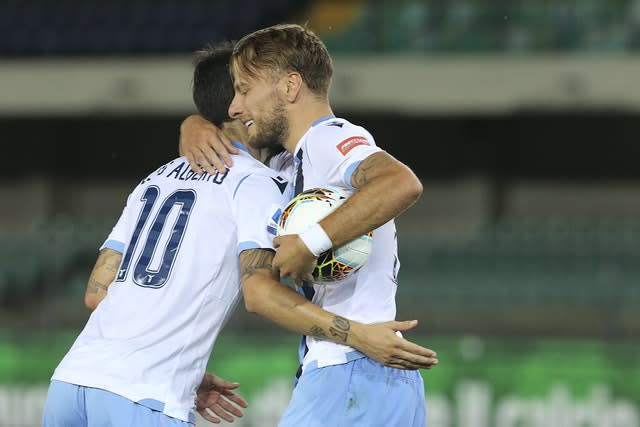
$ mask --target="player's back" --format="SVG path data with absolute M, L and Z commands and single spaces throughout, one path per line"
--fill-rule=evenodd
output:
M 214 341 L 239 299 L 238 251 L 247 247 L 271 247 L 271 237 L 267 232 L 267 221 L 272 204 L 281 204 L 284 200 L 277 197 L 285 188 L 273 172 L 246 154 L 242 153 L 234 158 L 234 167 L 224 174 L 194 174 L 185 158 L 178 158 L 161 167 L 142 181 L 131 194 L 120 219 L 104 245 L 123 252 L 123 259 L 116 280 L 110 286 L 108 294 L 91 316 L 85 328 L 55 373 L 54 379 L 110 390 L 133 400 L 151 400 L 161 402 L 167 415 L 185 419 L 185 408 L 193 405 L 194 385 L 199 384 Z

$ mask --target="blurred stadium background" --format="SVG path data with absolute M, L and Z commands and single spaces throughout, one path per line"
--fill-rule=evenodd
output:
M 419 318 L 420 326 L 409 337 L 438 351 L 442 365 L 425 373 L 431 427 L 575 426 L 628 427 L 640 426 L 640 141 L 640 0 L 397 0 L 392 2 L 371 0 L 217 0 L 3 0 L 0 4 L 0 131 L 5 154 L 0 188 L 0 427 L 37 427 L 49 376 L 88 316 L 81 297 L 98 248 L 117 217 L 131 187 L 150 170 L 176 153 L 179 122 L 194 110 L 190 97 L 191 53 L 208 42 L 235 39 L 255 29 L 279 22 L 306 23 L 325 40 L 335 60 L 335 77 L 331 95 L 335 113 L 367 126 L 381 146 L 413 168 L 426 188 L 421 200 L 397 220 L 402 268 L 398 296 L 398 319 Z M 272 426 L 287 401 L 295 368 L 296 337 L 239 308 L 215 349 L 209 367 L 229 379 L 239 380 L 251 406 L 237 426 Z

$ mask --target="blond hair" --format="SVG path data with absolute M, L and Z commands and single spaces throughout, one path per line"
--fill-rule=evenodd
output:
M 325 45 L 315 33 L 304 27 L 294 24 L 279 24 L 256 31 L 240 39 L 234 49 L 231 60 L 231 68 L 234 74 L 245 74 L 254 78 L 267 75 L 276 78 L 280 73 L 293 71 L 299 73 L 302 79 L 311 91 L 315 94 L 326 98 L 328 93 L 333 70 L 332 60 Z

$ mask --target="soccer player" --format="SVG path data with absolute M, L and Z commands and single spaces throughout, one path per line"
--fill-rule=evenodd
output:
M 280 283 L 278 271 L 272 269 L 271 263 L 274 253 L 272 249 L 250 248 L 240 252 L 240 264 L 245 306 L 249 311 L 256 312 L 290 330 L 314 335 L 323 340 L 327 339 L 344 343 L 349 342 L 371 357 L 389 365 L 415 369 L 432 366 L 436 360 L 434 352 L 397 336 L 394 331 L 410 329 L 416 325 L 416 321 L 404 322 L 389 321 L 370 325 L 364 325 L 330 313 L 310 303 L 288 287 Z M 229 106 L 235 92 L 229 74 L 225 75 L 227 83 L 223 92 L 219 82 L 220 76 L 227 69 L 232 50 L 227 43 L 226 48 L 221 47 L 204 51 L 194 74 L 194 99 L 200 113 L 209 118 L 216 118 L 225 125 L 226 133 L 242 140 L 247 140 L 246 128 L 242 124 L 228 116 L 222 106 Z M 280 145 L 260 146 L 244 146 L 236 140 L 236 146 L 243 150 L 247 150 L 256 158 L 263 162 L 268 160 L 270 165 L 279 172 L 291 175 L 293 167 L 292 158 Z M 280 185 L 281 190 L 287 198 L 290 191 L 289 186 Z
M 205 117 L 198 115 L 189 116 L 182 124 L 179 150 L 189 161 L 194 171 L 205 173 L 216 173 L 232 163 L 232 157 L 227 157 L 226 149 L 230 147 L 230 141 L 218 127 L 206 119 L 218 106 L 207 105 L 214 102 L 211 97 L 211 92 L 222 98 L 229 96 L 229 103 L 234 93 L 229 94 L 206 90 L 202 90 L 199 95 L 194 91 L 196 104 Z M 407 330 L 416 326 L 418 322 L 414 321 L 383 323 L 378 324 L 380 334 L 371 334 L 363 341 L 369 346 L 363 352 L 373 359 L 388 366 L 407 369 L 431 368 L 437 362 L 436 353 L 394 334 L 388 334 L 393 329 L 384 329 L 388 327 L 398 330 Z M 268 145 L 258 144 L 254 147 L 248 143 L 245 147 L 257 158 L 266 163 L 281 175 L 292 181 L 295 168 L 292 155 L 283 149 L 281 144 Z M 267 290 L 265 286 L 251 287 L 244 283 L 245 304 L 249 310 L 260 314 L 275 321 L 288 329 L 293 329 L 277 319 L 290 313 L 286 305 L 274 304 L 268 307 L 272 299 L 266 292 L 262 298 L 258 293 L 249 290 Z M 350 319 L 336 318 L 333 326 L 323 330 L 311 324 L 314 335 L 331 334 L 332 338 L 346 341 L 347 335 L 343 331 L 352 327 Z M 197 71 L 194 80 L 194 90 L 197 85 L 207 86 L 206 80 L 198 78 Z M 248 139 L 246 134 L 235 133 L 235 137 L 244 140 Z M 222 153 L 221 157 L 227 158 L 223 162 L 215 153 Z M 293 189 L 287 189 L 286 194 L 293 195 Z M 382 338 L 380 344 L 376 344 L 378 335 Z M 270 261 L 273 254 L 267 252 Z M 236 142 L 235 149 L 242 146 Z M 280 287 L 276 286 L 279 292 L 284 292 Z M 231 84 L 229 91 L 233 92 Z M 217 166 L 211 166 L 217 162 Z
M 247 145 L 266 146 L 281 144 L 296 157 L 298 191 L 316 186 L 330 185 L 359 190 L 350 200 L 322 221 L 318 227 L 300 236 L 282 236 L 275 240 L 280 245 L 274 263 L 280 266 L 284 275 L 289 274 L 298 280 L 307 277 L 316 255 L 326 249 L 339 246 L 374 228 L 374 250 L 366 267 L 338 287 L 315 286 L 306 292 L 318 305 L 355 319 L 376 321 L 394 319 L 396 279 L 399 266 L 393 219 L 412 204 L 422 192 L 422 186 L 410 169 L 377 147 L 369 131 L 333 116 L 327 97 L 332 70 L 331 60 L 322 42 L 311 33 L 297 26 L 276 26 L 250 35 L 240 43 L 234 56 L 236 96 L 229 112 L 244 122 L 251 134 Z M 321 419 L 329 425 L 379 425 L 420 426 L 425 423 L 422 379 L 418 373 L 410 374 L 383 368 L 347 346 L 324 343 L 312 338 L 303 340 L 301 351 L 302 376 L 281 425 L 316 425 Z M 181 126 L 180 151 L 188 157 L 194 169 L 214 171 L 233 165 L 227 153 L 228 142 L 219 137 L 215 127 L 194 114 L 186 119 Z M 350 386 L 358 405 L 353 406 L 346 393 Z M 395 394 L 397 384 L 406 384 L 398 387 L 405 394 Z M 370 378 L 390 379 L 379 384 Z M 335 409 L 348 407 L 348 412 Z
M 347 320 L 321 309 L 279 282 L 270 265 L 273 256 L 272 237 L 267 228 L 273 205 L 282 205 L 287 182 L 246 152 L 246 147 L 240 146 L 240 152 L 234 158 L 234 168 L 223 173 L 197 174 L 190 170 L 185 157 L 172 160 L 147 176 L 131 193 L 120 218 L 103 245 L 87 287 L 85 303 L 94 310 L 84 328 L 53 374 L 43 416 L 43 426 L 69 427 L 103 425 L 167 426 L 194 425 L 194 408 L 213 423 L 220 420 L 205 412 L 208 406 L 216 415 L 228 420 L 241 415 L 246 402 L 232 391 L 238 386 L 206 373 L 205 369 L 217 336 L 239 299 L 241 288 L 249 310 L 255 305 L 269 314 L 271 319 L 295 331 L 337 340 L 329 332 L 333 326 L 343 327 L 340 340 L 364 351 L 383 357 L 388 348 L 397 348 L 395 329 L 404 330 L 410 322 L 390 322 L 370 326 Z M 218 102 L 215 81 L 231 89 L 226 103 L 206 117 L 224 130 L 246 132 L 236 121 L 228 121 L 227 108 L 233 93 L 226 66 L 229 52 L 223 58 L 222 67 L 215 66 L 217 56 L 215 49 L 196 65 L 196 72 L 204 70 L 205 85 L 194 84 L 194 90 L 211 90 L 211 96 L 202 98 Z M 427 356 L 418 354 L 418 363 Z M 204 59 L 213 58 L 212 66 Z
M 328 93 L 332 74 L 332 61 L 324 44 L 313 32 L 298 25 L 270 26 L 245 36 L 236 44 L 231 62 L 235 96 L 229 110 L 230 116 L 242 121 L 248 129 L 250 146 L 267 147 L 280 144 L 294 156 L 296 166 L 295 193 L 315 187 L 334 186 L 357 191 L 335 212 L 299 235 L 279 236 L 274 241 L 277 251 L 273 264 L 283 276 L 292 276 L 298 284 L 303 279 L 310 279 L 310 272 L 317 256 L 328 249 L 339 246 L 373 229 L 373 248 L 366 266 L 336 286 L 316 285 L 303 287 L 306 295 L 316 304 L 341 316 L 366 323 L 384 322 L 394 319 L 396 314 L 395 298 L 399 265 L 394 218 L 415 202 L 422 192 L 422 185 L 410 169 L 377 146 L 371 134 L 365 129 L 333 115 L 328 98 Z M 374 362 L 350 346 L 307 336 L 303 343 L 301 375 L 279 426 L 379 426 L 418 427 L 427 424 L 423 382 L 420 372 L 390 368 Z

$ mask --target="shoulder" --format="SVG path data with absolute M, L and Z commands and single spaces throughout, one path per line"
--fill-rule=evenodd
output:
M 334 118 L 321 123 L 313 127 L 308 134 L 307 142 L 314 145 L 333 146 L 344 155 L 353 148 L 361 145 L 376 146 L 375 140 L 369 131 L 363 127 L 352 123 L 345 119 L 339 118 Z
M 233 165 L 230 170 L 230 173 L 241 179 L 249 175 L 268 178 L 269 177 L 274 177 L 278 175 L 278 173 L 266 165 L 262 163 L 248 154 L 241 153 L 233 156 Z
M 352 123 L 345 119 L 338 118 L 334 118 L 316 125 L 309 131 L 309 138 L 316 139 L 324 139 L 329 138 L 336 141 L 355 136 L 363 137 L 373 142 L 373 138 L 370 132 L 363 127 Z
M 286 151 L 282 151 L 282 152 L 275 155 L 269 159 L 269 167 L 274 170 L 278 172 L 286 172 L 293 167 L 294 163 L 294 158 L 292 154 Z
M 234 196 L 240 192 L 247 194 L 260 195 L 265 193 L 283 194 L 288 183 L 286 179 L 281 177 L 279 173 L 258 161 L 252 158 L 239 157 L 234 159 L 234 164 L 231 169 L 230 173 L 234 175 L 236 183 L 234 192 Z
M 256 160 L 252 162 L 245 165 L 240 165 L 242 167 L 234 171 L 244 176 L 249 175 L 256 177 L 258 179 L 274 178 L 279 176 L 278 171 Z M 235 162 L 233 167 L 232 165 L 232 172 L 236 167 Z

